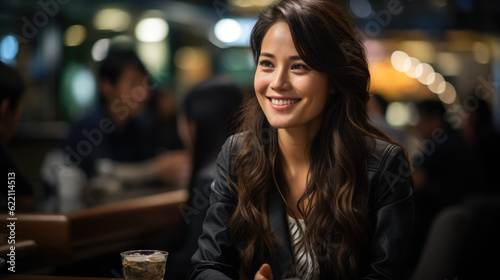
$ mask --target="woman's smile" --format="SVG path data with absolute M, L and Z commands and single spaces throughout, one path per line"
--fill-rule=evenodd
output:
M 268 97 L 269 102 L 271 103 L 271 107 L 276 110 L 283 110 L 291 108 L 296 104 L 301 101 L 301 99 L 285 98 L 278 98 Z

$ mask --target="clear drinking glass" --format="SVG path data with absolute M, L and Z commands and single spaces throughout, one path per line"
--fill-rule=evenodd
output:
M 157 250 L 132 250 L 123 252 L 120 254 L 122 260 L 124 276 L 126 280 L 163 280 L 165 272 L 166 262 L 168 256 L 168 252 Z

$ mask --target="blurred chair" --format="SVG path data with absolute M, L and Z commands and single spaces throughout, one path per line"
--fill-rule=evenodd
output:
M 492 196 L 473 196 L 469 197 L 459 204 L 445 208 L 436 216 L 431 227 L 419 261 L 410 279 L 416 280 L 490 279 L 497 274 L 497 267 L 500 262 L 500 194 Z

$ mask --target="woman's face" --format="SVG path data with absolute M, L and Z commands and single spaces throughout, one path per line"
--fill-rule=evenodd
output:
M 319 128 L 323 117 L 323 110 L 331 92 L 327 75 L 311 69 L 299 56 L 295 48 L 288 25 L 281 22 L 272 26 L 266 34 L 263 40 L 254 81 L 254 85 L 258 101 L 269 123 L 276 128 L 293 128 L 298 127 Z

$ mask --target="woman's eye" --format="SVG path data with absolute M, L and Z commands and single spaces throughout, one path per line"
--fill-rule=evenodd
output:
M 273 66 L 273 64 L 268 60 L 261 60 L 263 61 L 259 61 L 261 62 L 259 63 L 261 67 L 268 68 L 274 67 Z
M 292 66 L 292 70 L 306 70 L 310 68 L 303 64 L 295 64 L 293 65 Z

